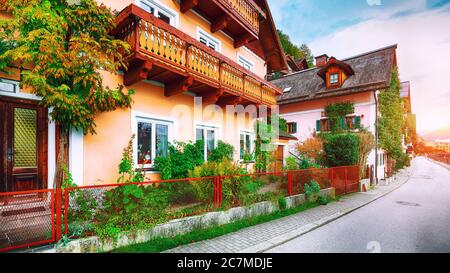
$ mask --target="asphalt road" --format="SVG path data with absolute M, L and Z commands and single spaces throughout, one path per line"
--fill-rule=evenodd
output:
M 450 171 L 423 158 L 416 158 L 412 166 L 412 174 L 408 182 L 398 189 L 368 205 L 313 231 L 268 251 L 272 253 L 366 253 L 370 252 L 393 253 L 403 252 L 410 253 L 421 253 L 450 252 Z

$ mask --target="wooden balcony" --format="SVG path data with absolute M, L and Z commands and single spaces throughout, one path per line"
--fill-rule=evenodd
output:
M 190 10 L 193 9 L 211 22 L 211 32 L 215 33 L 216 32 L 222 30 L 235 39 L 235 47 L 237 48 L 247 44 L 252 41 L 259 39 L 260 21 L 260 16 L 266 19 L 266 14 L 261 9 L 253 0 L 180 0 L 180 6 L 181 12 L 185 13 Z
M 165 95 L 169 97 L 189 91 L 203 97 L 205 103 L 216 103 L 220 105 L 253 104 L 261 104 L 271 106 L 276 104 L 276 96 L 281 94 L 281 90 L 277 87 L 238 65 L 237 63 L 199 42 L 193 38 L 150 14 L 137 6 L 132 4 L 123 10 L 117 17 L 117 25 L 114 35 L 129 42 L 131 46 L 131 54 L 127 57 L 128 69 L 124 76 L 124 84 L 128 86 L 143 80 L 152 80 L 165 84 Z

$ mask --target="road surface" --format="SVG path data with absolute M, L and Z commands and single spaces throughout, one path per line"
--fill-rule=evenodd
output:
M 335 253 L 365 253 L 370 252 L 393 253 L 401 252 L 416 253 L 450 252 L 450 171 L 443 167 L 431 162 L 424 158 L 417 158 L 413 163 L 411 176 L 408 182 L 398 189 L 368 205 L 311 232 L 272 249 L 266 252 L 273 253 Z

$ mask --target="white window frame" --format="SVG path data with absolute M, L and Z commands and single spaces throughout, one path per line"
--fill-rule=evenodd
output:
M 196 123 L 194 130 L 194 140 L 197 141 L 197 137 L 196 139 L 197 133 L 197 129 L 202 129 L 203 131 L 204 146 L 203 148 L 204 156 L 204 160 L 207 161 L 208 160 L 207 151 L 207 131 L 210 130 L 214 131 L 214 148 L 217 148 L 218 143 L 219 139 L 219 127 L 213 125 L 201 123 Z
M 5 96 L 17 98 L 27 99 L 31 100 L 40 101 L 41 99 L 41 97 L 39 97 L 34 94 L 21 92 L 20 84 L 18 81 L 2 78 L 0 78 L 0 82 L 12 84 L 16 85 L 15 86 L 15 92 L 11 92 L 2 90 L 0 88 L 0 94 L 1 96 Z
M 0 92 L 5 93 L 11 94 L 15 94 L 20 93 L 20 89 L 19 82 L 11 80 L 7 80 L 7 79 L 0 78 Z M 13 85 L 13 89 L 15 89 L 11 92 L 12 91 L 6 91 L 5 89 L 1 89 L 1 85 L 4 84 L 6 84 Z
M 237 56 L 237 63 L 244 68 L 252 72 L 254 72 L 255 64 L 242 55 L 238 53 Z M 248 68 L 244 65 L 247 65 L 251 68 Z
M 338 84 L 339 82 L 339 73 L 333 73 L 331 74 L 330 75 L 330 83 L 331 85 Z M 333 82 L 332 80 L 334 75 L 336 75 L 336 81 Z
M 154 0 L 135 0 L 136 5 L 137 5 L 143 9 L 142 5 L 144 4 L 151 7 L 155 10 L 155 16 L 158 17 L 159 12 L 163 13 L 164 15 L 169 17 L 170 19 L 170 24 L 175 27 L 179 29 L 179 13 L 174 10 L 168 7 L 162 3 L 158 1 Z
M 214 50 L 220 53 L 222 48 L 222 44 L 221 41 L 215 38 L 206 31 L 199 27 L 197 27 L 197 39 L 199 42 L 201 38 L 205 39 L 207 41 L 207 45 L 206 46 L 210 47 L 210 43 L 214 45 L 216 49 Z
M 135 136 L 133 143 L 133 153 L 134 165 L 137 169 L 142 167 L 146 169 L 153 168 L 154 166 L 154 161 L 156 157 L 156 124 L 164 125 L 168 126 L 168 144 L 172 143 L 176 137 L 176 130 L 174 130 L 176 124 L 176 120 L 170 118 L 138 112 L 132 112 L 132 132 Z M 151 146 L 151 164 L 146 164 L 143 166 L 138 163 L 138 122 L 143 122 L 152 124 Z
M 240 144 L 241 135 L 244 135 L 244 148 L 246 145 L 246 136 L 249 135 L 250 137 L 250 154 L 252 154 L 255 150 L 255 133 L 252 131 L 244 130 L 240 130 L 238 140 L 239 138 L 239 159 L 241 162 L 245 159 L 243 158 L 241 158 L 241 142 Z

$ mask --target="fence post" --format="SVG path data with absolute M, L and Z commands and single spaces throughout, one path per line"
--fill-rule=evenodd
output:
M 55 241 L 59 241 L 61 239 L 62 235 L 62 190 L 61 188 L 57 188 L 56 191 L 55 200 L 56 220 L 56 236 Z
M 335 188 L 336 190 L 336 188 L 333 181 L 333 169 L 331 166 L 329 169 L 329 176 L 331 187 Z
M 288 196 L 292 196 L 293 194 L 293 185 L 292 172 L 290 171 L 287 172 L 288 178 Z
M 218 179 L 219 196 L 218 205 L 219 208 L 222 207 L 223 196 L 221 195 L 223 195 L 223 191 L 222 187 L 223 185 L 222 181 L 222 177 L 219 176 Z
M 215 178 L 214 176 L 214 204 L 216 208 L 220 208 L 222 205 L 222 180 L 220 176 L 216 176 Z
M 64 191 L 64 234 L 67 235 L 68 235 L 68 219 L 69 201 L 69 191 L 70 190 L 66 189 Z

